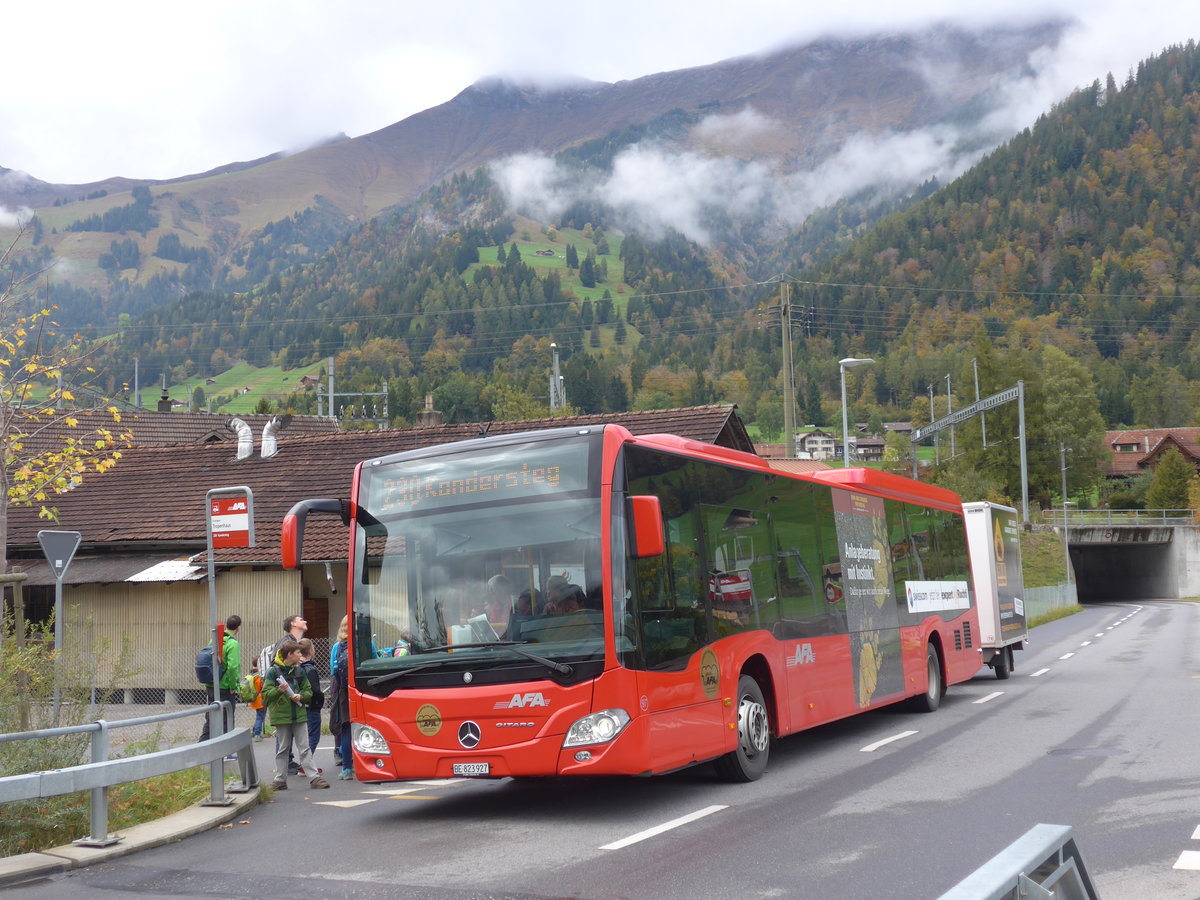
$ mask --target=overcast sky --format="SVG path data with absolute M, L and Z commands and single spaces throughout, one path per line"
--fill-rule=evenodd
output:
M 749 0 L 739 2 L 628 0 L 573 4 L 448 0 L 425 4 L 315 0 L 213 0 L 199 5 L 144 0 L 11 4 L 4 13 L 3 88 L 0 92 L 0 165 L 52 183 L 85 183 L 109 177 L 171 178 L 306 145 L 339 132 L 358 137 L 448 100 L 479 78 L 500 75 L 539 79 L 577 77 L 609 82 L 713 62 L 833 34 L 855 36 L 948 20 L 978 25 L 1001 12 L 964 12 L 962 0 L 857 0 L 845 3 Z M 1112 70 L 1119 82 L 1136 62 L 1170 45 L 1200 36 L 1200 6 L 1191 0 L 1012 0 L 1001 7 L 1004 25 L 1052 13 L 1087 15 L 1064 52 L 1058 74 L 1063 94 Z

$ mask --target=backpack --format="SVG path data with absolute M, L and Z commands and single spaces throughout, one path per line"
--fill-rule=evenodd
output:
M 267 644 L 260 652 L 258 659 L 258 663 L 259 673 L 265 678 L 268 671 L 275 661 L 275 644 Z
M 239 684 L 239 693 L 242 700 L 247 703 L 253 703 L 257 701 L 261 698 L 261 678 L 257 672 L 251 672 L 245 676 Z
M 318 670 L 313 665 L 306 665 L 304 667 L 312 689 L 312 696 L 310 701 L 309 708 L 314 709 L 322 709 L 325 704 L 325 695 L 322 689 L 320 677 Z
M 201 649 L 197 654 L 195 662 L 195 673 L 198 681 L 202 684 L 209 686 L 213 684 L 214 677 L 213 662 L 213 648 L 211 644 Z M 224 675 L 225 667 L 223 662 L 220 667 L 220 674 Z

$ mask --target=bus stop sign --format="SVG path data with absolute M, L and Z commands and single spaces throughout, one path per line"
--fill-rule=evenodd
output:
M 38 532 L 38 540 L 57 580 L 61 581 L 81 542 L 81 532 L 71 531 L 42 530 Z

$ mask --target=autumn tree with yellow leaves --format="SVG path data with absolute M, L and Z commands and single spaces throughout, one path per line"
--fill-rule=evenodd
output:
M 131 434 L 120 430 L 121 415 L 115 406 L 98 403 L 80 406 L 69 388 L 63 386 L 67 379 L 95 373 L 87 364 L 89 350 L 77 336 L 69 338 L 59 334 L 50 308 L 39 304 L 34 287 L 43 271 L 29 271 L 22 263 L 19 251 L 24 235 L 23 228 L 0 255 L 0 511 L 0 572 L 8 572 L 8 509 L 13 506 L 40 506 L 40 515 L 53 526 L 57 516 L 53 497 L 80 484 L 87 473 L 101 473 L 114 466 L 131 442 Z M 103 409 L 111 416 L 112 426 L 81 428 L 77 414 L 82 411 L 92 412 Z

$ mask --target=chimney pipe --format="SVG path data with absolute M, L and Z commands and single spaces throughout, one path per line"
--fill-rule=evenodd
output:
M 292 419 L 290 413 L 283 416 L 273 416 L 266 424 L 263 429 L 262 435 L 261 454 L 262 458 L 270 458 L 277 454 L 278 450 L 277 433 L 289 425 Z
M 238 437 L 238 446 L 236 458 L 238 460 L 244 459 L 253 455 L 253 440 L 252 431 L 250 427 L 246 422 L 239 418 L 233 418 L 227 423 L 227 427 L 237 433 Z

